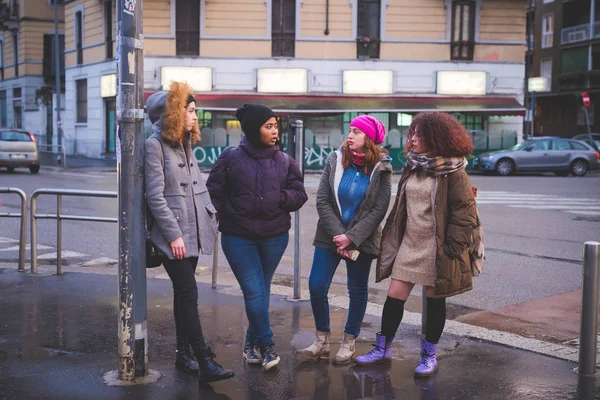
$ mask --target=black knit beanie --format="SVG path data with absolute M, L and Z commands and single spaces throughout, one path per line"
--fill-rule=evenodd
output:
M 246 104 L 236 110 L 236 118 L 240 121 L 243 132 L 251 143 L 257 146 L 261 146 L 260 133 L 260 127 L 268 120 L 273 117 L 277 118 L 274 112 L 269 108 L 262 105 Z

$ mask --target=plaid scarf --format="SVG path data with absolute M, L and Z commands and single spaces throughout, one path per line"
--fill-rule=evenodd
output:
M 465 157 L 440 157 L 440 156 L 431 158 L 410 152 L 406 157 L 407 160 L 406 167 L 410 171 L 424 171 L 429 176 L 439 176 L 455 172 L 461 169 L 465 169 L 468 163 Z

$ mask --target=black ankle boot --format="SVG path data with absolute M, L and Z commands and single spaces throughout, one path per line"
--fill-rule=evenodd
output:
M 178 368 L 186 372 L 196 372 L 200 369 L 198 363 L 192 353 L 188 342 L 184 337 L 178 336 L 177 339 L 177 345 L 175 365 Z
M 260 350 L 263 358 L 262 363 L 262 367 L 263 371 L 267 371 L 273 367 L 279 364 L 280 358 L 278 354 L 275 350 L 273 344 L 268 346 L 260 347 Z
M 198 356 L 199 374 L 199 381 L 202 383 L 206 383 L 219 381 L 231 378 L 235 375 L 232 370 L 226 369 L 217 363 L 214 359 L 216 357 L 209 347 Z

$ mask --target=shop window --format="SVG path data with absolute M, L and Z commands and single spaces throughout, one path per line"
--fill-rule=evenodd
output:
M 358 0 L 357 52 L 357 58 L 362 59 L 378 59 L 380 56 L 380 37 L 381 15 L 381 0 Z
M 452 4 L 452 26 L 451 59 L 456 60 L 473 60 L 475 39 L 475 1 L 454 1 Z
M 475 130 L 485 130 L 485 117 L 477 115 L 455 114 L 454 115 L 468 131 Z
M 296 16 L 295 9 L 296 7 L 295 0 L 273 0 L 272 5 L 272 57 L 295 57 L 295 32 L 296 28 L 295 24 Z

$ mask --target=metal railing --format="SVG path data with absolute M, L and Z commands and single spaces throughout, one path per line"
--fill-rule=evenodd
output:
M 25 272 L 26 252 L 27 226 L 28 205 L 26 193 L 21 189 L 13 187 L 0 187 L 0 193 L 10 193 L 17 194 L 21 200 L 21 212 L 16 214 L 8 212 L 6 213 L 0 213 L 0 217 L 13 218 L 20 218 L 20 229 L 19 252 L 18 271 Z
M 111 191 L 70 190 L 66 189 L 38 189 L 33 192 L 31 196 L 31 205 L 30 209 L 31 225 L 31 274 L 38 274 L 37 255 L 37 219 L 55 219 L 57 222 L 57 274 L 62 276 L 62 220 L 101 222 L 106 222 L 117 223 L 118 219 L 114 218 L 87 216 L 67 215 L 62 215 L 62 196 L 102 198 L 117 198 L 117 192 Z M 57 196 L 57 209 L 56 214 L 37 214 L 37 198 L 42 195 L 53 195 Z
M 590 39 L 590 24 L 581 24 L 583 25 L 572 26 L 574 27 L 563 28 L 561 31 L 561 44 L 568 44 L 586 41 Z
M 38 142 L 38 152 L 43 153 L 56 154 L 60 154 L 61 158 L 61 164 L 63 168 L 67 168 L 66 150 L 65 146 L 61 145 L 55 145 L 43 144 Z M 54 149 L 58 150 L 57 152 L 53 151 Z

